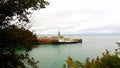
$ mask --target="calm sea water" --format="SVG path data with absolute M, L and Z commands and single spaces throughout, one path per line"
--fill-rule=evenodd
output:
M 118 48 L 118 45 L 114 42 L 116 42 L 120 41 L 120 34 L 113 34 L 97 35 L 80 35 L 78 34 L 74 35 L 70 34 L 72 35 L 64 35 L 65 37 L 74 38 L 81 38 L 83 39 L 83 43 L 67 44 L 61 44 L 57 45 L 53 44 L 40 45 L 36 48 L 32 49 L 33 50 L 29 52 L 30 56 L 35 58 L 35 59 L 40 61 L 40 63 L 38 63 L 38 66 L 41 68 L 62 68 L 63 64 L 67 63 L 66 62 L 67 57 L 69 56 L 73 58 L 75 60 L 79 60 L 79 61 L 84 63 L 86 58 L 88 57 L 93 58 L 97 58 L 95 57 L 103 55 L 101 53 L 105 52 L 105 49 L 107 49 L 111 52 L 113 52 L 115 48 Z

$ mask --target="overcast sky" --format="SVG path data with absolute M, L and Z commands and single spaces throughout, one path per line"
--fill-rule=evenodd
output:
M 38 34 L 57 34 L 57 33 L 59 29 L 61 33 L 69 34 L 73 33 L 77 34 L 88 33 L 120 33 L 120 0 L 48 0 L 50 3 L 51 4 L 47 6 L 46 9 L 42 9 L 33 13 L 31 21 L 33 25 L 31 29 L 32 30 L 36 30 L 34 31 Z

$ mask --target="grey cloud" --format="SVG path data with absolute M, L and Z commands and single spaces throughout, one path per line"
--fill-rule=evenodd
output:
M 88 29 L 78 30 L 79 32 L 86 33 L 108 33 L 106 32 L 110 33 L 108 32 L 113 33 L 120 33 L 120 25 L 109 25 L 111 26 L 107 25 L 109 26 L 102 26 L 94 28 L 89 29 L 91 28 Z

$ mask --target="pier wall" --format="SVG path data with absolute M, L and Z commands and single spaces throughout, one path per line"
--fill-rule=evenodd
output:
M 41 44 L 49 44 L 56 43 L 60 43 L 58 41 L 58 37 L 39 37 L 38 40 L 38 42 L 36 43 Z M 73 40 L 77 43 L 82 43 L 82 39 L 72 39 L 72 40 Z M 71 40 L 71 39 L 72 38 L 63 38 L 61 39 L 67 40 Z M 66 43 L 67 43 L 67 42 L 66 41 Z M 70 42 L 69 41 L 69 43 L 70 43 Z

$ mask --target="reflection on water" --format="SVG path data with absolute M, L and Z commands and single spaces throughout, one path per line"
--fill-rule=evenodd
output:
M 82 36 L 83 40 L 83 43 L 67 44 L 52 44 L 40 45 L 36 48 L 35 48 L 31 50 L 33 51 L 29 52 L 30 56 L 35 58 L 35 59 L 40 61 L 40 63 L 38 64 L 40 68 L 62 68 L 63 64 L 67 61 L 65 61 L 68 56 L 72 56 L 71 57 L 76 60 L 81 60 L 79 61 L 84 62 L 86 58 L 86 57 L 95 58 L 97 56 L 101 56 L 101 53 L 105 51 L 105 49 L 108 49 L 112 51 L 113 50 L 116 48 L 118 48 L 118 47 L 115 42 L 120 40 L 120 35 L 84 35 Z M 72 35 L 75 36 L 77 35 Z

